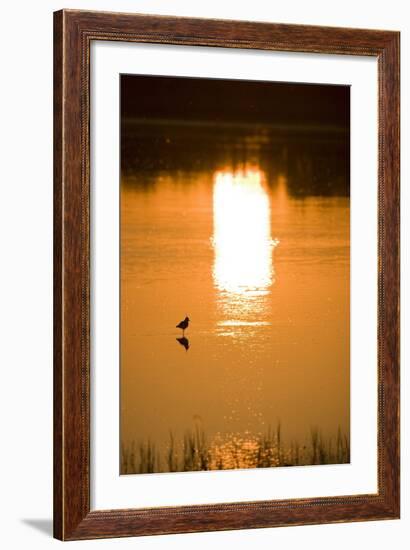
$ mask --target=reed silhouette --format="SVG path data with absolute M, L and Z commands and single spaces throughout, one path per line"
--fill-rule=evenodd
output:
M 133 442 L 128 446 L 121 444 L 121 474 L 176 472 L 281 467 L 311 465 L 344 464 L 350 462 L 350 446 L 348 437 L 339 429 L 334 437 L 324 437 L 319 429 L 314 427 L 303 441 L 292 440 L 288 445 L 284 443 L 281 424 L 279 421 L 274 430 L 270 427 L 265 434 L 237 434 L 226 439 L 216 437 L 210 441 L 202 427 L 196 423 L 194 428 L 186 431 L 182 439 L 176 440 L 171 430 L 168 447 L 160 452 L 150 439 L 137 443 Z

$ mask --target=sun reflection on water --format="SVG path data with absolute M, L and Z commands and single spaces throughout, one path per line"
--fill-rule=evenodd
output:
M 261 311 L 263 304 L 261 299 L 268 294 L 274 281 L 273 250 L 279 242 L 271 237 L 270 204 L 264 173 L 258 168 L 248 167 L 239 171 L 224 170 L 214 173 L 213 203 L 214 225 L 213 245 L 215 254 L 213 273 L 214 283 L 223 300 L 225 313 L 229 312 L 231 319 L 222 321 L 222 326 L 237 326 L 245 323 L 266 324 Z M 249 314 L 256 314 L 256 319 L 248 320 Z

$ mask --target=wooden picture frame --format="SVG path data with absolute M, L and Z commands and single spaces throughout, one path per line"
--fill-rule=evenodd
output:
M 296 525 L 398 518 L 400 506 L 399 449 L 399 38 L 399 32 L 216 20 L 209 20 L 112 13 L 65 10 L 54 13 L 54 537 L 66 540 Z M 379 281 L 378 292 L 378 493 L 346 496 L 141 509 L 111 510 L 90 510 L 90 211 L 89 203 L 90 181 L 89 116 L 90 46 L 93 40 L 119 41 L 299 52 L 369 56 L 377 58 L 379 95 L 378 226 Z

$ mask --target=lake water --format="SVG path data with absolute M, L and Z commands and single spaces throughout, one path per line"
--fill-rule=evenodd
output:
M 136 150 L 147 160 L 143 170 L 134 169 L 132 154 L 127 150 L 129 162 L 121 180 L 121 442 L 124 450 L 134 448 L 134 463 L 140 461 L 139 447 L 148 443 L 158 458 L 154 471 L 169 471 L 170 432 L 178 455 L 187 430 L 201 430 L 209 445 L 223 446 L 233 441 L 251 441 L 279 425 L 285 448 L 296 441 L 303 447 L 310 441 L 313 429 L 318 429 L 325 438 L 335 438 L 338 430 L 349 439 L 350 408 L 349 361 L 349 262 L 350 254 L 348 181 L 338 162 L 339 140 L 310 139 L 274 139 L 268 131 L 234 139 L 225 134 L 211 141 L 203 129 L 194 145 L 185 137 L 187 130 L 168 129 L 154 128 L 151 143 L 144 139 Z M 183 341 L 181 330 L 174 327 L 188 315 L 191 320 Z M 150 143 L 160 148 L 161 155 L 147 154 Z M 165 135 L 164 142 L 158 145 L 155 137 Z M 132 473 L 130 466 L 121 473 Z

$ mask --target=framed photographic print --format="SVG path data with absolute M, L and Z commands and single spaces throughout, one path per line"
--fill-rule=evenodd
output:
M 54 232 L 54 534 L 65 540 L 399 518 L 399 36 L 397 32 L 62 10 L 54 14 Z

